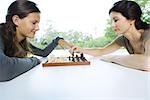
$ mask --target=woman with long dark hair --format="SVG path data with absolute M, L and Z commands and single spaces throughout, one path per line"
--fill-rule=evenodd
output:
M 116 2 L 110 10 L 109 13 L 110 17 L 112 21 L 112 27 L 116 33 L 121 34 L 121 36 L 119 37 L 111 43 L 103 48 L 95 49 L 82 49 L 74 45 L 70 51 L 73 52 L 80 52 L 95 56 L 100 56 L 104 55 L 102 58 L 103 60 L 120 64 L 124 66 L 141 70 L 150 71 L 150 25 L 145 22 L 144 23 L 141 19 L 142 12 L 140 7 L 136 2 L 132 1 L 125 0 L 121 0 L 121 1 Z M 131 55 L 118 55 L 120 56 L 112 55 L 114 56 L 108 55 L 106 57 L 106 53 L 107 54 L 111 53 L 117 50 L 122 47 L 125 47 L 129 53 Z
M 59 44 L 64 44 L 67 42 L 61 38 L 58 37 L 51 42 L 44 50 L 37 48 L 28 42 L 27 38 L 33 38 L 37 30 L 38 32 L 39 28 L 40 16 L 40 11 L 38 8 L 35 3 L 27 0 L 16 0 L 9 6 L 6 17 L 6 22 L 0 24 L 0 81 L 6 81 L 12 79 L 25 72 L 29 70 L 39 64 L 40 64 L 41 60 L 35 57 L 28 57 L 28 55 L 33 54 L 40 56 L 46 57 L 49 53 L 51 53 L 54 48 Z

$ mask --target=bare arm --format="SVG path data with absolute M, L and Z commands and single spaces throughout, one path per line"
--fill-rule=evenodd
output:
M 150 57 L 143 55 L 137 54 L 134 54 L 130 55 L 109 55 L 102 58 L 102 60 L 115 63 L 118 64 L 123 65 L 123 66 L 135 69 L 147 71 L 150 71 Z
M 111 53 L 119 49 L 121 46 L 120 47 L 117 43 L 113 42 L 112 43 L 102 48 L 92 49 L 82 49 L 76 46 L 73 47 L 70 51 L 72 52 L 83 53 L 94 56 L 100 56 Z
M 43 49 L 38 48 L 31 44 L 31 47 L 34 55 L 42 56 L 45 57 L 49 55 L 56 47 L 58 45 L 60 45 L 62 47 L 67 47 L 71 48 L 72 46 L 73 45 L 62 38 L 58 37 L 54 39 L 53 39 L 51 43 L 49 43 L 47 47 Z
M 112 55 L 105 56 L 102 58 L 103 60 L 115 63 L 122 65 L 126 67 L 137 69 L 146 71 L 150 71 L 150 39 L 146 41 L 145 46 L 145 53 L 143 54 L 139 54 L 125 55 L 113 55 L 111 56 Z

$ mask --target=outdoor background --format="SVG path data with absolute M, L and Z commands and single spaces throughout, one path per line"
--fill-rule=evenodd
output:
M 54 38 L 58 36 L 62 37 L 66 40 L 71 42 L 81 47 L 87 48 L 91 48 L 102 47 L 106 45 L 116 38 L 117 36 L 112 29 L 108 13 L 113 4 L 114 3 L 119 0 L 104 0 L 103 2 L 100 0 L 30 0 L 35 2 L 38 6 L 41 11 L 40 31 L 38 31 L 34 39 L 31 40 L 32 43 L 38 47 L 43 48 L 51 42 Z M 150 0 L 133 0 L 136 1 L 142 7 L 143 13 L 143 14 L 142 18 L 145 22 L 150 23 Z M 0 12 L 0 23 L 5 22 L 5 18 L 7 11 L 8 6 L 15 0 L 6 0 L 2 2 L 1 1 L 0 7 L 1 11 Z M 56 49 L 60 49 L 59 45 Z

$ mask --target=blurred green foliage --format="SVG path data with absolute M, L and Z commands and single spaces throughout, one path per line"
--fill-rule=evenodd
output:
M 47 46 L 53 39 L 57 37 L 57 36 L 62 37 L 66 40 L 67 40 L 81 47 L 90 48 L 102 47 L 106 45 L 116 38 L 117 36 L 113 30 L 111 26 L 111 22 L 109 18 L 107 21 L 108 22 L 106 26 L 106 29 L 104 31 L 104 35 L 105 33 L 104 37 L 99 37 L 95 39 L 96 38 L 92 39 L 94 38 L 90 35 L 86 33 L 80 32 L 74 30 L 70 30 L 67 32 L 60 32 L 54 29 L 52 23 L 50 22 L 48 22 L 48 28 L 45 30 L 46 34 L 41 38 L 37 40 L 36 38 L 31 40 L 32 43 L 38 47 L 43 48 Z M 150 0 L 133 0 L 136 2 L 141 6 L 143 13 L 143 14 L 142 18 L 145 22 L 150 23 Z M 62 48 L 58 46 L 57 49 Z

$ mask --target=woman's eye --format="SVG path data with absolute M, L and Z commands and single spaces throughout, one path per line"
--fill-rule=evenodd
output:
M 36 22 L 31 23 L 34 24 L 36 24 Z
M 114 22 L 117 22 L 118 20 L 119 19 L 115 19 Z
M 38 22 L 36 21 L 35 21 L 30 22 L 34 25 Z

